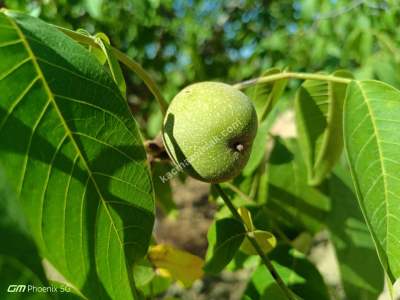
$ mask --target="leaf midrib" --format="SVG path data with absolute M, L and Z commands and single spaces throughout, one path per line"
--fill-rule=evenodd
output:
M 25 36 L 15 21 L 7 15 L 7 18 L 21 39 L 25 49 L 28 53 L 29 57 L 32 59 L 32 63 L 35 69 L 37 74 L 42 82 L 46 93 L 56 112 L 69 138 L 82 161 L 85 168 L 100 198 L 102 204 L 109 218 L 122 249 L 124 248 L 122 241 L 112 217 L 109 210 L 105 200 L 95 180 L 91 170 L 84 156 L 80 150 L 77 143 L 74 138 L 72 133 L 68 127 L 62 114 L 55 100 L 52 92 L 48 84 L 33 52 Z

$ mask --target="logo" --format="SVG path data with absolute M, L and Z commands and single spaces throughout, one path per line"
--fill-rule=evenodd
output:
M 68 286 L 57 287 L 55 286 L 36 286 L 31 284 L 27 285 L 22 285 L 10 284 L 7 289 L 8 294 L 9 293 L 25 293 L 23 292 L 30 293 L 66 293 L 71 292 L 71 288 Z
M 12 293 L 21 293 L 25 292 L 26 288 L 26 285 L 9 285 L 7 291 L 7 292 Z

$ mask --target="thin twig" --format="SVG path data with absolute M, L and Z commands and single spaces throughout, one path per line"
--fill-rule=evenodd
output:
M 247 237 L 260 257 L 275 281 L 289 300 L 295 300 L 295 298 L 290 290 L 286 285 L 267 256 L 264 253 L 255 238 L 248 234 Z M 243 224 L 244 224 L 242 219 L 231 201 L 219 184 L 214 184 L 215 188 L 222 198 L 224 202 L 231 212 L 234 217 Z

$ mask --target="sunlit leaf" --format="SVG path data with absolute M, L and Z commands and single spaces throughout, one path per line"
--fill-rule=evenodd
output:
M 350 84 L 345 103 L 344 126 L 345 142 L 348 159 L 360 206 L 365 218 L 369 229 L 374 240 L 380 260 L 389 278 L 393 282 L 400 277 L 400 179 L 400 132 L 399 128 L 400 104 L 400 91 L 384 83 L 375 81 L 354 81 Z
M 87 46 L 87 47 L 90 53 L 92 53 L 103 66 L 107 61 L 107 58 L 105 54 L 102 50 L 103 49 L 90 45 Z M 80 28 L 75 31 L 88 37 L 92 37 L 90 33 L 86 30 L 82 28 Z
M 122 96 L 126 99 L 126 85 L 124 77 L 118 60 L 115 56 L 112 50 L 109 39 L 105 34 L 101 32 L 96 34 L 95 39 L 96 42 L 100 47 L 104 54 L 106 58 L 111 75 L 118 87 Z
M 245 206 L 238 208 L 238 212 L 241 217 L 246 228 L 246 231 L 254 231 L 255 229 L 253 224 L 252 217 L 250 212 Z
M 295 103 L 296 115 L 296 123 L 298 131 L 300 149 L 304 157 L 307 167 L 308 183 L 312 185 L 317 185 L 321 183 L 337 161 L 341 154 L 343 149 L 342 126 L 342 112 L 347 84 L 314 80 L 306 80 L 297 91 Z M 351 73 L 344 71 L 337 71 L 331 75 L 342 77 L 352 77 Z
M 269 252 L 275 248 L 277 243 L 275 236 L 271 233 L 266 231 L 258 230 L 256 230 L 250 233 L 247 233 L 247 235 L 250 235 L 256 240 L 263 252 L 265 254 Z M 240 250 L 249 255 L 258 255 L 258 253 L 249 240 L 247 236 L 246 236 L 241 245 Z
M 133 282 L 132 269 L 134 263 L 146 254 L 151 235 L 154 218 L 154 202 L 151 178 L 140 133 L 126 103 L 112 79 L 95 58 L 84 48 L 53 27 L 39 20 L 19 13 L 0 13 L 0 163 L 3 167 L 11 189 L 16 193 L 31 232 L 40 252 L 57 270 L 60 274 L 86 297 L 93 299 L 134 299 L 136 292 Z

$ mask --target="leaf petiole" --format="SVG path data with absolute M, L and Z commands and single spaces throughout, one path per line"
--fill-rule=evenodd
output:
M 304 73 L 294 72 L 283 72 L 281 73 L 259 77 L 234 84 L 233 87 L 240 89 L 244 89 L 260 83 L 266 83 L 284 79 L 301 79 L 305 80 L 309 79 L 314 80 L 329 81 L 341 83 L 349 83 L 353 80 L 351 79 L 336 76 L 319 74 Z

